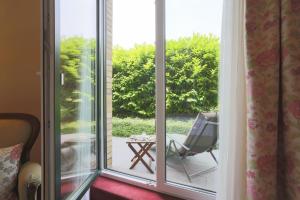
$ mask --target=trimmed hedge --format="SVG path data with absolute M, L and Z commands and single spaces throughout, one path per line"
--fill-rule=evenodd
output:
M 166 106 L 168 115 L 188 115 L 200 112 L 214 110 L 217 108 L 217 92 L 219 56 L 219 39 L 211 35 L 200 35 L 196 34 L 191 37 L 181 38 L 177 40 L 170 40 L 166 42 Z M 113 52 L 113 116 L 122 118 L 127 117 L 153 118 L 155 114 L 155 49 L 153 45 L 142 44 L 130 49 L 124 49 L 120 47 L 114 47 Z M 61 43 L 61 61 L 62 71 L 65 76 L 64 90 L 61 94 L 62 116 L 62 120 L 72 122 L 80 115 L 78 110 L 83 96 L 87 105 L 94 100 L 91 94 L 87 94 L 79 88 L 82 82 L 88 81 L 94 84 L 95 68 L 90 69 L 85 64 L 84 60 L 95 60 L 95 40 L 88 40 L 80 37 L 64 38 Z M 81 74 L 85 69 L 85 75 L 83 79 Z
M 181 38 L 178 40 L 169 40 L 166 44 L 166 106 L 168 114 L 177 115 L 188 115 L 205 111 L 215 110 L 217 107 L 218 87 L 217 89 L 218 79 L 219 53 L 219 39 L 211 35 L 200 35 L 196 34 L 191 37 Z M 155 113 L 155 69 L 154 65 L 155 59 L 155 50 L 153 45 L 144 45 L 137 45 L 131 49 L 124 49 L 120 47 L 114 48 L 113 53 L 113 116 L 122 117 L 138 117 L 145 118 L 154 117 Z

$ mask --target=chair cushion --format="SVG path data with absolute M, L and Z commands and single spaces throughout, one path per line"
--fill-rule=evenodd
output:
M 17 199 L 16 193 L 15 190 L 17 182 L 17 177 L 19 169 L 20 159 L 23 147 L 23 144 L 17 144 L 17 145 L 0 149 L 0 199 L 13 200 Z

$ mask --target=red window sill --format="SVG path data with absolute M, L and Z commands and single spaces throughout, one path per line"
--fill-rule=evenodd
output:
M 149 190 L 135 186 L 122 182 L 114 180 L 104 177 L 98 177 L 92 185 L 90 189 L 90 200 L 181 200 L 178 198 L 174 197 L 164 194 L 158 193 L 154 191 Z

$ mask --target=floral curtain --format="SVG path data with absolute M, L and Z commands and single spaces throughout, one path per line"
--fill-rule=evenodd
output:
M 247 87 L 247 118 L 248 122 L 247 139 L 247 199 L 252 200 L 300 200 L 300 0 L 246 0 L 246 35 L 247 69 L 246 75 Z

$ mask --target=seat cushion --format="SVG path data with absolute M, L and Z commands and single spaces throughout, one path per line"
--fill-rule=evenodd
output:
M 17 182 L 17 177 L 19 169 L 20 161 L 21 153 L 22 155 L 23 144 L 17 144 L 17 145 L 0 149 L 0 199 L 12 200 L 17 199 L 17 197 L 15 191 L 16 186 Z

